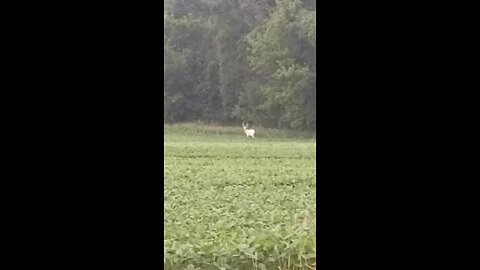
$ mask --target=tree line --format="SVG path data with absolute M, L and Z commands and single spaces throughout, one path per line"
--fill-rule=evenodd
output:
M 164 122 L 207 121 L 230 123 L 248 120 L 266 127 L 308 130 L 316 130 L 316 1 L 286 0 L 164 0 Z

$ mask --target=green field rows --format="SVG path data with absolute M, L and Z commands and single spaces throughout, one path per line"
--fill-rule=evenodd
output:
M 240 135 L 224 135 L 192 134 L 184 135 L 166 132 L 164 144 L 164 265 L 167 269 L 280 269 L 311 269 L 315 267 L 316 255 L 315 245 L 316 237 L 316 191 L 315 140 L 285 138 L 278 140 L 260 137 L 250 141 Z

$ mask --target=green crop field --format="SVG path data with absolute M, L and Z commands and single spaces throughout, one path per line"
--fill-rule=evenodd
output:
M 316 140 L 304 135 L 296 136 L 273 130 L 258 129 L 256 139 L 247 139 L 242 133 L 242 128 L 205 127 L 193 125 L 164 126 L 164 265 L 166 269 L 316 269 L 316 257 Z

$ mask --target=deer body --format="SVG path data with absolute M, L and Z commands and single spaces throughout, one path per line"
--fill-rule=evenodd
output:
M 249 129 L 248 126 L 248 122 L 246 126 L 243 122 L 242 125 L 245 133 L 248 139 L 248 137 L 254 138 L 255 132 L 255 130 L 253 129 Z

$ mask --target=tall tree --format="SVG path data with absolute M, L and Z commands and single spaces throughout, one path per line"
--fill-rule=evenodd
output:
M 315 130 L 316 110 L 315 98 L 316 92 L 316 38 L 315 1 L 303 0 L 232 0 L 228 1 L 212 0 L 191 1 L 187 0 L 166 0 L 164 18 L 165 23 L 164 34 L 164 93 L 165 121 L 193 121 L 198 120 L 232 122 L 240 120 L 253 120 L 265 126 Z
M 299 129 L 315 130 L 316 112 L 316 76 L 315 59 L 316 52 L 315 11 L 310 11 L 304 8 L 300 0 L 288 0 L 286 1 L 278 1 L 275 9 L 268 21 L 263 25 L 257 28 L 246 37 L 249 45 L 249 61 L 253 71 L 259 75 L 259 89 L 264 97 L 263 104 L 257 105 L 256 110 L 260 112 L 262 121 L 265 125 Z

